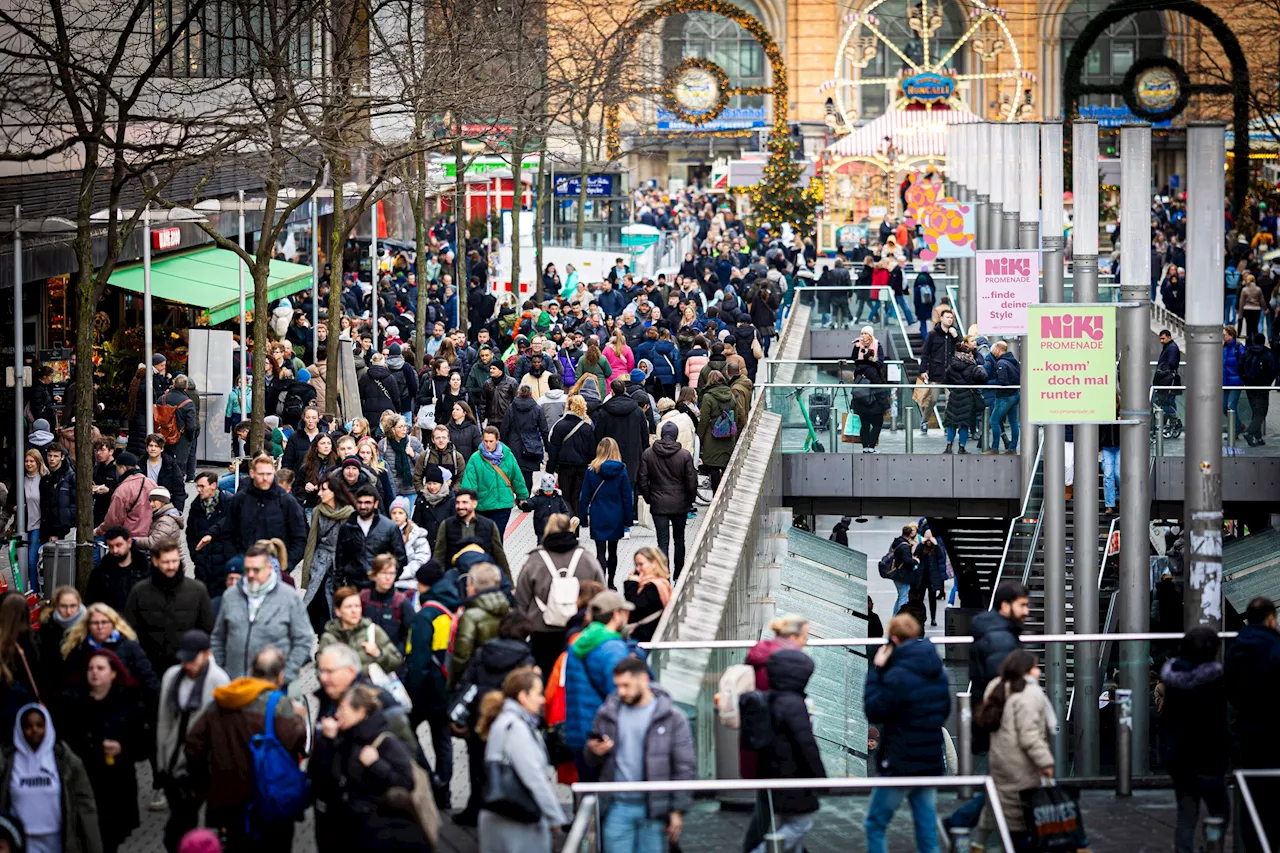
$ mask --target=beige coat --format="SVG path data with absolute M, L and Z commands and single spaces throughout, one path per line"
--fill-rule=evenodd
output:
M 138 547 L 149 551 L 154 550 L 162 542 L 168 540 L 175 542 L 180 542 L 185 522 L 183 516 L 170 502 L 153 511 L 151 525 L 148 535 L 144 537 L 135 537 L 135 543 Z
M 1044 692 L 1038 683 L 1029 680 L 1025 689 L 1010 696 L 1006 702 L 999 730 L 993 733 L 990 740 L 989 771 L 994 780 L 1005 817 L 1011 831 L 1022 832 L 1026 830 L 1019 791 L 1040 787 L 1042 778 L 1040 770 L 1055 765 L 1049 737 L 1051 729 L 1056 726 L 1056 719 Z M 987 687 L 984 697 L 996 689 L 1002 689 L 1002 680 L 994 679 Z

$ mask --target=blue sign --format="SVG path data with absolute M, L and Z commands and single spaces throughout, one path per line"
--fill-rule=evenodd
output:
M 951 77 L 931 72 L 924 72 L 905 77 L 900 82 L 901 89 L 905 100 L 916 102 L 931 102 L 950 98 L 955 90 L 955 80 Z
M 609 197 L 613 195 L 613 186 L 614 176 L 610 174 L 587 175 L 587 197 Z M 576 197 L 580 195 L 580 178 L 575 176 L 557 179 L 554 188 L 554 195 Z
M 766 111 L 763 107 L 753 108 L 727 108 L 715 119 L 696 126 L 681 120 L 673 113 L 664 109 L 657 109 L 657 129 L 672 131 L 708 131 L 741 130 L 767 127 Z
M 1100 127 L 1119 127 L 1127 123 L 1144 122 L 1147 120 L 1138 117 L 1126 106 L 1120 106 L 1080 105 L 1079 110 L 1079 118 L 1097 121 Z M 1171 126 L 1171 120 L 1150 123 L 1156 128 L 1167 128 Z

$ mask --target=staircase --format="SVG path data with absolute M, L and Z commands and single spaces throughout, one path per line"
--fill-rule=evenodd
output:
M 999 571 L 1009 525 L 1002 519 L 974 518 L 940 519 L 929 520 L 936 534 L 942 539 L 948 555 L 957 569 L 961 567 L 971 568 L 978 572 L 984 595 L 984 602 L 989 600 Z

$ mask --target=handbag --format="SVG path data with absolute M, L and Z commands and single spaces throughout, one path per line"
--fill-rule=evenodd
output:
M 368 668 L 368 676 L 375 686 L 387 691 L 406 711 L 412 711 L 413 704 L 408 692 L 398 675 L 394 672 L 388 673 L 377 663 L 371 663 Z
M 1078 789 L 1072 786 L 1056 785 L 1052 779 L 1042 778 L 1041 787 L 1019 791 L 1026 824 L 1032 838 L 1032 849 L 1046 853 L 1071 853 L 1088 845 L 1079 804 Z
M 656 529 L 651 509 L 647 501 L 641 496 L 637 501 L 637 509 L 635 523 L 636 525 L 650 529 Z
M 509 760 L 486 761 L 486 780 L 481 808 L 516 822 L 530 824 L 540 822 L 542 814 L 541 810 L 528 788 L 518 776 Z M 515 722 L 509 722 L 506 730 L 508 734 Z

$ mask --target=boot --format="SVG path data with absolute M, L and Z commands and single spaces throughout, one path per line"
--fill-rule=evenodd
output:
M 942 454 L 952 454 L 952 443 L 947 443 L 947 444 Z

